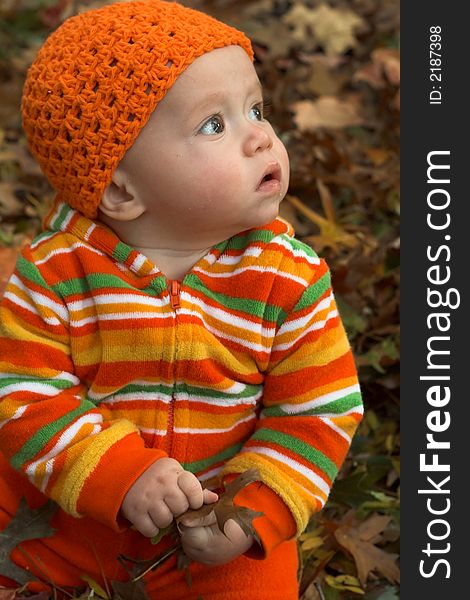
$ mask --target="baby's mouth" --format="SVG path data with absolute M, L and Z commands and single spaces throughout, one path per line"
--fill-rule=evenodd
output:
M 273 162 L 268 164 L 259 183 L 258 182 L 257 190 L 262 191 L 272 191 L 280 187 L 281 175 L 281 171 L 279 163 Z

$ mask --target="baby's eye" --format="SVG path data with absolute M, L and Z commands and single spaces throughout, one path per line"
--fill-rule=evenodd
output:
M 250 112 L 250 119 L 252 114 L 254 118 L 254 120 L 260 121 L 264 121 L 263 110 L 263 103 L 258 103 L 250 109 L 249 114 Z
M 203 124 L 199 131 L 201 133 L 204 135 L 216 135 L 222 133 L 225 129 L 222 117 L 219 115 L 214 115 Z

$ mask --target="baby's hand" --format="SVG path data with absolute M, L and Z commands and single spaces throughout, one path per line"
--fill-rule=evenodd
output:
M 254 538 L 245 534 L 242 529 L 232 518 L 225 523 L 225 534 L 219 529 L 214 511 L 212 510 L 209 515 L 196 520 L 188 518 L 180 520 L 181 541 L 184 552 L 190 559 L 208 565 L 220 565 L 230 562 L 248 550 L 254 542 Z
M 161 458 L 147 468 L 131 487 L 125 496 L 121 508 L 121 514 L 134 525 L 136 529 L 146 537 L 153 537 L 157 535 L 159 530 L 170 525 L 174 518 L 184 513 L 188 508 L 198 509 L 204 504 L 209 504 L 217 501 L 218 495 L 209 490 L 203 490 L 201 484 L 194 474 L 184 470 L 179 462 L 171 458 Z

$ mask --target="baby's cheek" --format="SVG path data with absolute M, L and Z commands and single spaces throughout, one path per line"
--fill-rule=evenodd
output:
M 283 175 L 288 183 L 290 171 L 290 162 L 288 153 L 286 148 L 282 142 L 277 137 L 277 152 L 279 161 L 282 169 Z
M 227 201 L 241 191 L 242 184 L 241 173 L 239 169 L 234 165 L 227 162 L 222 163 L 214 161 L 213 165 L 209 165 L 202 169 L 195 181 L 195 189 L 199 199 L 199 206 L 209 209 L 215 204 L 220 205 L 220 201 L 225 198 Z

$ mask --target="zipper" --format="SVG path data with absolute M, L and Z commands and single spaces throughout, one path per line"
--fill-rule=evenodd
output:
M 176 311 L 177 308 L 180 308 L 180 295 L 181 287 L 180 282 L 176 280 L 171 280 L 169 288 L 171 304 L 172 308 Z
M 172 446 L 174 429 L 174 413 L 175 395 L 176 381 L 174 384 L 173 391 L 169 406 L 168 413 L 167 436 L 167 441 L 166 443 L 168 456 L 171 457 Z
M 177 309 L 181 307 L 180 300 L 180 296 L 181 286 L 180 282 L 176 280 L 169 281 L 170 304 L 175 313 L 175 350 L 173 358 L 176 361 L 176 352 L 177 354 L 176 345 Z M 176 388 L 176 379 L 173 385 L 173 391 L 169 406 L 168 413 L 167 438 L 167 451 L 169 456 L 171 457 L 172 446 L 174 430 L 174 411 Z

